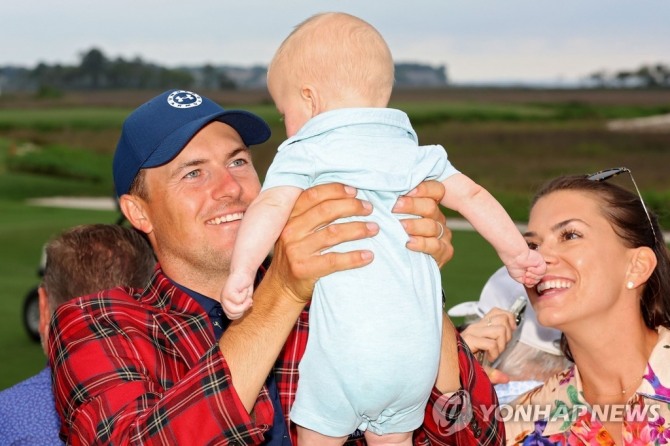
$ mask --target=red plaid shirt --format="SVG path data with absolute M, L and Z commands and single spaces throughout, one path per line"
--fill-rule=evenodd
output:
M 53 374 L 56 405 L 62 421 L 61 436 L 71 444 L 126 444 L 149 445 L 260 444 L 273 419 L 273 407 L 266 388 L 261 391 L 251 415 L 247 413 L 232 385 L 229 368 L 218 347 L 207 315 L 193 299 L 172 284 L 159 267 L 149 286 L 143 291 L 121 287 L 68 301 L 56 310 L 50 337 L 50 362 Z M 459 339 L 459 360 L 463 390 L 448 398 L 434 390 L 428 405 L 424 424 L 414 435 L 415 445 L 478 444 L 496 445 L 504 442 L 503 425 L 492 416 L 490 410 L 497 402 L 493 388 L 485 374 Z M 294 398 L 298 380 L 298 364 L 304 352 L 308 334 L 308 313 L 305 309 L 288 339 L 274 370 L 284 414 L 287 418 Z M 365 439 L 352 437 L 347 444 L 363 446 Z M 292 442 L 297 445 L 295 426 L 291 425 Z M 471 404 L 461 404 L 469 396 Z

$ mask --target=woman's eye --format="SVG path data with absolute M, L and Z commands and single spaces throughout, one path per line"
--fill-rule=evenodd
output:
M 580 234 L 573 230 L 566 230 L 562 232 L 561 237 L 562 239 L 567 240 L 572 240 L 580 238 L 581 236 Z
M 189 172 L 183 177 L 186 178 L 194 178 L 200 175 L 200 171 L 198 170 L 194 170 Z
M 540 246 L 536 243 L 529 241 L 527 241 L 528 248 L 531 250 L 537 250 L 539 247 Z

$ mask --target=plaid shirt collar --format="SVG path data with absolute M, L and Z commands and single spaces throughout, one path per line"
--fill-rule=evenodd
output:
M 202 294 L 188 288 L 174 281 L 168 277 L 169 280 L 178 288 L 196 301 L 208 316 L 214 331 L 215 339 L 219 340 L 231 321 L 225 315 L 222 308 L 221 303 Z

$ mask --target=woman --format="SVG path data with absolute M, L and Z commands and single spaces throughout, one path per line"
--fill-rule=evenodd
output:
M 629 169 L 621 168 L 589 176 L 561 177 L 550 182 L 537 193 L 532 205 L 526 238 L 530 246 L 540 252 L 547 263 L 547 274 L 536 287 L 527 290 L 540 324 L 563 331 L 562 347 L 566 356 L 574 361 L 575 365 L 551 378 L 542 386 L 517 399 L 515 413 L 499 413 L 506 420 L 507 444 L 581 445 L 586 444 L 670 444 L 670 292 L 670 262 L 656 218 L 647 212 L 641 197 L 604 180 L 619 173 L 630 173 Z

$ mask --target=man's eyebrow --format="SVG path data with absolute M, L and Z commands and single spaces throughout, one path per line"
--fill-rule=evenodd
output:
M 250 149 L 246 146 L 242 146 L 236 149 L 235 149 L 229 153 L 228 157 L 231 158 L 237 156 L 240 152 L 250 153 Z
M 588 226 L 590 226 L 585 221 L 575 218 L 562 221 L 555 224 L 550 228 L 551 232 L 555 232 L 560 230 L 565 227 L 574 222 L 579 222 Z M 525 238 L 526 237 L 533 237 L 537 235 L 534 231 L 528 231 L 523 234 Z

